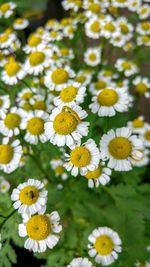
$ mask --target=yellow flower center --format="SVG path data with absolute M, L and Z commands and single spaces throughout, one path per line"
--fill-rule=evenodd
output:
M 81 83 L 85 82 L 86 78 L 84 75 L 81 75 L 77 76 L 75 80 L 80 83 Z
M 3 99 L 0 99 L 0 107 L 2 107 L 3 103 Z
M 44 120 L 38 117 L 33 117 L 35 118 L 32 118 L 28 121 L 27 126 L 27 130 L 28 130 L 30 134 L 35 135 L 41 135 L 44 131 Z
M 96 239 L 95 243 L 94 245 L 96 250 L 100 255 L 105 256 L 109 255 L 113 250 L 114 249 L 114 245 L 113 241 L 109 236 L 105 235 L 102 235 L 97 238 Z
M 61 100 L 64 102 L 68 102 L 68 103 L 74 100 L 77 94 L 77 88 L 73 86 L 69 86 L 65 88 L 61 91 L 60 96 Z
M 19 64 L 17 62 L 10 60 L 10 62 L 8 62 L 5 66 L 5 70 L 9 77 L 10 76 L 11 77 L 16 75 L 19 71 L 21 68 Z
M 144 126 L 144 121 L 140 119 L 135 119 L 134 121 L 133 119 L 132 126 L 135 128 L 143 128 Z
M 125 71 L 126 70 L 130 70 L 131 68 L 131 64 L 129 62 L 125 61 L 122 63 L 122 66 Z
M 65 170 L 63 166 L 59 165 L 61 166 L 57 166 L 55 170 L 57 176 L 58 175 L 62 175 L 63 174 Z
M 144 135 L 145 139 L 149 141 L 150 141 L 150 130 L 147 130 Z
M 27 111 L 31 110 L 32 108 L 32 106 L 28 103 L 27 102 L 23 104 L 22 108 Z
M 33 215 L 28 221 L 26 225 L 26 228 L 28 236 L 32 239 L 37 241 L 46 239 L 51 232 L 52 231 L 51 228 L 50 222 L 47 216 L 45 215 Z
M 146 264 L 144 263 L 140 263 L 142 264 L 138 265 L 138 267 L 146 267 Z
M 69 77 L 69 75 L 67 71 L 62 68 L 59 68 L 55 70 L 52 72 L 51 78 L 52 80 L 55 84 L 62 84 L 67 82 Z
M 101 8 L 99 4 L 95 3 L 91 3 L 88 8 L 88 9 L 94 13 L 98 14 L 101 10 Z
M 118 3 L 125 3 L 127 1 L 125 0 L 117 0 Z
M 72 133 L 76 128 L 80 120 L 77 113 L 67 107 L 68 110 L 63 109 L 55 118 L 53 124 L 53 125 L 55 132 L 61 135 L 66 135 Z
M 0 10 L 2 13 L 6 13 L 10 8 L 10 7 L 9 3 L 5 3 L 0 6 Z
M 143 16 L 145 13 L 147 13 L 148 9 L 149 8 L 143 7 L 140 12 Z
M 97 97 L 98 103 L 103 106 L 109 106 L 107 107 L 115 105 L 118 100 L 118 94 L 112 89 L 105 89 L 99 93 Z
M 42 52 L 37 51 L 39 52 L 34 52 L 30 54 L 29 59 L 29 63 L 30 61 L 31 66 L 36 66 L 42 63 L 45 59 L 45 54 Z
M 32 47 L 36 46 L 41 43 L 41 37 L 37 36 L 34 36 L 34 35 L 30 37 L 29 36 L 28 45 Z
M 111 77 L 113 73 L 111 73 L 113 72 L 108 70 L 104 72 L 104 76 L 109 77 Z
M 12 129 L 17 128 L 19 125 L 21 121 L 21 117 L 17 114 L 13 113 L 8 113 L 10 114 L 7 114 L 4 120 L 4 123 L 7 128 Z
M 27 186 L 25 187 L 20 191 L 19 198 L 21 202 L 22 203 L 27 205 L 31 205 L 35 203 L 37 200 L 39 196 L 39 192 L 38 189 L 34 186 Z
M 148 43 L 150 41 L 150 37 L 146 35 L 142 36 L 142 39 L 143 43 Z
M 97 90 L 98 90 L 102 89 L 106 87 L 106 82 L 102 80 L 100 80 L 96 82 L 95 87 Z
M 104 26 L 104 28 L 106 31 L 113 32 L 114 32 L 116 28 L 115 27 L 113 24 L 114 23 L 108 22 L 110 23 L 106 23 Z
M 142 21 L 141 26 L 143 30 L 149 30 L 150 28 L 150 23 L 148 22 L 143 22 Z
M 77 167 L 81 168 L 86 166 L 90 164 L 91 158 L 91 154 L 89 150 L 85 147 L 77 147 L 75 148 L 71 151 L 70 158 L 71 161 L 74 166 Z
M 117 137 L 113 139 L 112 139 L 109 144 L 108 147 L 110 153 L 115 159 L 122 160 L 127 159 L 130 155 L 132 150 L 132 146 L 130 141 L 127 138 L 123 137 Z
M 92 54 L 89 54 L 88 58 L 89 56 L 89 60 L 93 61 L 97 60 L 95 59 L 97 58 L 95 53 L 90 53 Z
M 21 18 L 17 18 L 15 21 L 15 23 L 20 25 L 23 24 L 24 20 Z
M 136 87 L 136 91 L 140 94 L 144 94 L 148 89 L 145 83 L 141 82 L 137 84 Z
M 90 27 L 91 31 L 95 33 L 101 32 L 100 31 L 101 29 L 99 21 L 96 21 L 92 23 Z
M 22 96 L 23 99 L 27 101 L 32 97 L 33 93 L 31 92 L 25 92 Z
M 0 164 L 7 164 L 12 160 L 13 156 L 13 149 L 10 145 L 6 144 L 1 144 L 0 147 Z
M 67 56 L 69 54 L 69 50 L 66 48 L 61 48 L 60 51 L 63 56 Z
M 9 35 L 7 34 L 4 34 L 0 35 L 0 43 L 3 43 L 7 41 L 9 37 Z
M 102 168 L 100 165 L 96 170 L 92 171 L 88 171 L 86 175 L 85 174 L 85 178 L 90 179 L 97 179 L 99 176 L 100 178 L 100 176 L 102 173 Z
M 121 23 L 120 26 L 121 31 L 124 35 L 125 34 L 129 33 L 129 29 L 127 25 L 123 23 Z
M 55 38 L 56 36 L 57 38 L 58 34 L 56 31 L 51 31 L 50 34 L 50 36 Z
M 46 109 L 46 103 L 44 101 L 40 100 L 38 101 L 36 101 L 33 106 L 33 109 L 36 110 L 41 110 L 45 111 Z

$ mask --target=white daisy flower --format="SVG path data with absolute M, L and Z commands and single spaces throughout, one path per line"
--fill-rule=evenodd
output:
M 138 11 L 138 10 L 140 7 L 142 3 L 142 1 L 140 0 L 129 0 L 128 9 L 129 10 L 133 12 Z
M 143 95 L 148 98 L 149 96 L 150 98 L 150 82 L 149 78 L 145 77 L 137 76 L 133 81 L 134 86 L 135 84 L 135 89 L 139 95 Z
M 116 170 L 117 171 L 128 171 L 132 169 L 132 165 L 131 158 L 136 159 L 138 158 L 140 160 L 142 157 L 144 155 L 140 152 L 143 148 L 143 144 L 142 140 L 135 135 L 132 135 L 132 132 L 131 128 L 123 127 L 121 128 L 116 129 L 116 131 L 112 130 L 108 131 L 107 134 L 103 135 L 100 141 L 100 148 L 101 156 L 104 161 L 108 160 L 108 167 L 109 167 Z
M 136 134 L 142 134 L 145 130 L 145 124 L 144 117 L 142 116 L 140 116 L 136 118 L 132 121 L 129 121 L 127 124 L 128 127 L 131 128 L 132 128 L 132 132 Z
M 22 118 L 26 116 L 26 113 L 21 109 L 16 108 L 18 107 L 14 107 L 10 109 L 10 111 L 5 114 L 2 114 L 1 118 L 3 119 L 1 120 L 0 121 L 0 133 L 4 135 L 4 136 L 11 137 L 14 135 L 16 136 L 17 135 L 20 133 L 20 126 L 22 119 Z
M 0 36 L 0 48 L 2 49 L 10 47 L 13 42 L 15 41 L 16 37 L 17 36 L 13 33 L 9 33 L 3 32 L 5 33 L 1 33 Z
M 59 159 L 52 159 L 50 162 L 51 167 L 54 171 L 56 176 L 59 176 L 63 179 L 61 180 L 66 180 L 68 178 L 68 174 L 67 174 L 65 169 L 63 165 L 64 165 L 64 161 L 63 160 L 58 158 Z
M 47 197 L 48 191 L 47 192 L 44 188 L 44 183 L 34 179 L 28 179 L 27 182 L 25 182 L 21 184 L 19 184 L 19 186 L 13 190 L 11 195 L 11 199 L 14 203 L 13 205 L 14 209 L 18 209 L 18 212 L 21 214 L 27 214 L 30 216 L 36 213 L 42 214 L 45 212 L 46 208 Z
M 100 227 L 98 228 L 93 230 L 92 234 L 90 235 L 88 239 L 90 243 L 89 243 L 88 247 L 89 249 L 89 253 L 90 257 L 95 258 L 95 262 L 104 266 L 112 264 L 116 260 L 118 259 L 118 252 L 119 254 L 122 250 L 122 246 L 121 248 L 122 243 L 118 233 L 107 227 Z
M 71 0 L 63 0 L 62 3 L 64 9 L 66 10 L 73 9 L 73 11 L 77 12 L 82 6 L 82 1 L 81 0 L 77 1 Z
M 57 106 L 62 107 L 66 105 L 71 107 L 72 106 L 76 105 L 74 104 L 79 104 L 84 102 L 84 99 L 86 95 L 85 90 L 86 92 L 86 87 L 82 86 L 80 83 L 72 81 L 68 82 L 67 86 L 63 85 L 61 90 L 59 96 L 55 97 L 54 100 L 54 105 Z
M 117 29 L 117 25 L 116 23 L 110 15 L 106 15 L 105 19 L 103 20 L 102 27 L 102 34 L 101 32 L 102 36 L 103 36 L 107 39 L 111 38 L 113 36 Z
M 15 20 L 13 24 L 13 28 L 16 30 L 22 30 L 26 28 L 29 24 L 29 21 L 27 19 L 23 18 L 19 18 L 15 19 Z
M 77 81 L 77 82 L 82 84 L 82 86 L 86 86 L 90 84 L 92 77 L 92 72 L 89 70 L 85 70 L 87 69 L 78 71 L 77 75 L 76 73 L 75 81 Z
M 127 111 L 130 105 L 131 100 L 128 93 L 126 89 L 120 88 L 104 88 L 97 93 L 97 96 L 92 97 L 92 101 L 93 103 L 89 105 L 90 108 L 93 113 L 98 113 L 98 116 L 102 117 L 104 116 L 108 116 L 110 117 L 115 116 L 116 112 L 123 112 Z
M 112 172 L 110 168 L 106 167 L 105 168 L 105 163 L 103 162 L 101 162 L 97 168 L 93 171 L 88 171 L 84 177 L 88 179 L 88 186 L 89 188 L 93 188 L 95 185 L 95 187 L 99 187 L 99 185 L 103 185 L 104 187 L 108 182 L 109 184 L 110 178 L 111 172 Z
M 127 8 L 128 6 L 128 1 L 126 0 L 112 0 L 111 5 L 115 7 L 123 8 Z
M 55 211 L 50 214 L 36 215 L 31 216 L 33 217 L 29 217 L 26 215 L 24 216 L 24 220 L 23 224 L 19 224 L 19 229 L 18 229 L 20 237 L 28 237 L 24 245 L 25 248 L 31 251 L 36 252 L 42 253 L 46 251 L 47 247 L 50 249 L 52 249 L 55 247 L 59 240 L 59 233 L 61 232 L 62 228 L 63 227 L 59 224 L 60 220 L 60 217 L 57 211 Z
M 61 32 L 57 30 L 53 30 L 49 31 L 45 31 L 45 33 L 43 35 L 43 39 L 48 43 L 49 42 L 62 40 L 63 37 L 62 32 Z
M 0 97 L 0 118 L 6 113 L 7 113 L 8 110 L 10 106 L 10 100 L 9 95 L 3 95 L 1 96 Z
M 49 118 L 49 123 L 48 121 L 45 125 L 45 132 L 51 143 L 60 147 L 66 145 L 70 147 L 71 146 L 77 141 L 79 141 L 83 136 L 87 136 L 88 134 L 88 130 L 89 122 L 84 122 L 83 119 L 87 117 L 87 113 L 81 107 L 76 105 L 77 106 L 75 106 L 71 108 L 67 106 L 65 106 L 62 108 L 55 108 Z
M 134 265 L 137 267 L 150 267 L 150 262 L 148 261 L 147 261 L 143 263 L 138 262 Z
M 16 59 L 12 58 L 5 64 L 4 69 L 2 72 L 2 76 L 1 77 L 2 81 L 6 84 L 12 85 L 16 84 L 25 77 L 26 73 L 23 68 L 22 64 L 21 64 L 18 62 L 14 60 Z
M 142 134 L 141 136 L 140 134 L 140 138 L 143 140 L 145 147 L 149 147 L 148 148 L 150 147 L 150 124 L 146 123 L 145 128 L 145 129 Z
M 94 83 L 90 83 L 89 90 L 90 91 L 92 95 L 97 95 L 98 91 L 105 88 L 108 88 L 109 84 L 110 86 L 110 82 L 109 78 L 108 81 L 106 78 L 103 78 L 99 79 L 95 82 Z
M 27 41 L 27 45 L 25 45 L 23 49 L 27 54 L 30 53 L 38 51 L 43 51 L 44 48 L 45 50 L 46 45 L 43 39 L 40 35 L 36 34 L 31 34 L 33 35 L 30 35 Z
M 41 110 L 35 110 L 35 112 L 30 111 L 28 114 L 28 116 L 22 120 L 21 125 L 20 124 L 21 129 L 26 129 L 26 133 L 24 138 L 28 143 L 36 145 L 39 142 L 37 141 L 42 141 L 40 142 L 45 143 L 48 139 L 47 135 L 46 134 L 46 130 L 45 132 L 44 126 L 47 120 L 49 115 L 45 112 Z
M 85 32 L 87 36 L 93 39 L 99 39 L 101 35 L 102 27 L 102 23 L 100 19 L 96 17 L 93 17 L 89 19 L 85 24 Z
M 5 193 L 9 191 L 10 187 L 10 184 L 7 180 L 3 179 L 1 180 L 0 181 L 0 191 L 1 193 Z
M 42 110 L 49 113 L 54 108 L 53 101 L 54 97 L 53 95 L 49 93 L 46 100 L 45 97 L 46 99 L 45 95 L 37 94 L 33 96 L 33 97 L 29 99 L 29 103 L 31 104 L 31 108 L 34 110 Z
M 98 167 L 100 159 L 100 153 L 94 140 L 90 139 L 87 139 L 89 140 L 85 143 L 81 145 L 81 142 L 73 146 L 72 146 L 70 154 L 65 154 L 66 158 L 66 162 L 64 165 L 64 167 L 68 170 L 66 171 L 71 171 L 71 173 L 73 176 L 77 176 L 79 174 L 83 175 L 83 176 L 89 172 L 87 171 L 93 171 Z
M 137 65 L 134 63 L 130 61 L 125 59 L 120 58 L 118 59 L 117 60 L 115 66 L 118 71 L 123 72 L 125 73 L 123 74 L 127 77 L 128 77 L 138 72 L 139 71 Z
M 75 30 L 76 32 L 77 27 L 78 26 L 74 25 L 70 24 L 72 25 L 68 25 L 64 27 L 63 32 L 64 36 L 70 39 L 74 39 L 73 38 L 75 34 Z
M 68 66 L 63 67 L 65 68 L 56 67 L 49 71 L 47 71 L 44 81 L 46 86 L 49 90 L 53 90 L 60 91 L 63 85 L 67 85 L 68 82 L 71 77 L 72 79 L 75 75 L 74 71 Z
M 111 38 L 110 41 L 111 44 L 116 47 L 123 47 L 126 43 L 127 40 L 126 39 L 123 35 L 118 32 L 115 32 Z
M 99 47 L 95 47 L 93 48 L 88 48 L 84 54 L 84 60 L 87 65 L 92 66 L 96 66 L 100 63 L 101 59 L 101 48 Z
M 20 91 L 21 92 L 18 92 L 16 99 L 16 100 L 18 103 L 20 107 L 24 108 L 24 104 L 28 102 L 29 102 L 30 99 L 34 96 L 36 92 L 36 88 L 31 87 L 29 90 L 29 88 L 25 88 Z
M 37 75 L 38 75 L 43 72 L 44 68 L 48 67 L 49 65 L 49 57 L 51 54 L 50 50 L 46 49 L 42 51 L 38 50 L 30 53 L 26 61 L 25 66 L 25 71 L 30 74 Z
M 0 145 L 0 169 L 4 171 L 6 173 L 10 173 L 14 171 L 18 166 L 23 152 L 22 149 L 21 145 L 19 140 L 16 140 L 11 143 L 9 143 L 9 138 L 3 138 L 2 143 Z
M 142 45 L 149 46 L 150 46 L 150 36 L 148 35 L 141 35 L 143 36 L 138 36 L 137 39 L 137 43 L 140 47 Z
M 74 258 L 70 263 L 70 264 L 65 267 L 94 267 L 92 263 L 86 258 L 85 258 L 77 257 L 79 258 Z
M 139 18 L 143 20 L 144 19 L 148 18 L 150 15 L 150 6 L 147 4 L 145 4 L 141 6 L 137 11 L 138 15 L 139 13 Z
M 0 19 L 1 17 L 8 18 L 13 14 L 16 7 L 16 4 L 12 2 L 6 2 L 8 3 L 4 3 L 0 5 Z
M 108 5 L 107 1 L 105 1 L 105 5 L 103 1 L 99 2 L 98 0 L 95 0 L 91 2 L 89 1 L 83 1 L 83 7 L 86 11 L 85 12 L 85 16 L 89 18 L 95 15 L 95 16 L 99 16 L 101 13 L 105 13 L 106 7 L 108 7 Z
M 150 33 L 150 22 L 148 21 L 142 21 L 142 22 L 137 24 L 136 30 L 139 34 L 144 35 L 149 35 Z

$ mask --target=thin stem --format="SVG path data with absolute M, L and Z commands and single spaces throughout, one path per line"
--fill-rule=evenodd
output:
M 4 219 L 2 223 L 0 225 L 0 231 L 4 225 L 9 219 L 11 217 L 15 214 L 17 210 L 13 210 L 7 217 L 4 217 Z

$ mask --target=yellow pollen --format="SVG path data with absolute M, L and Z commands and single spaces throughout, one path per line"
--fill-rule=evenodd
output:
M 145 8 L 142 8 L 140 12 L 141 12 L 142 15 L 146 13 L 147 13 L 148 9 L 149 8 L 143 7 Z
M 21 69 L 20 65 L 16 62 L 12 60 L 9 61 L 11 62 L 8 62 L 5 66 L 5 70 L 9 77 L 10 76 L 11 78 L 11 76 L 15 76 L 19 71 Z
M 38 189 L 34 186 L 27 186 L 25 187 L 20 191 L 19 198 L 21 202 L 22 203 L 27 205 L 31 205 L 35 203 L 37 200 L 39 196 L 39 192 Z
M 78 124 L 78 121 L 76 117 L 73 113 L 66 111 L 61 111 L 55 118 L 53 124 L 53 125 L 55 132 L 61 135 L 67 135 L 73 132 L 76 128 Z
M 145 83 L 141 82 L 137 84 L 136 86 L 136 90 L 140 95 L 141 93 L 141 95 L 145 93 L 148 89 Z
M 46 239 L 51 232 L 51 225 L 49 220 L 47 216 L 45 215 L 33 215 L 28 221 L 26 225 L 26 228 L 28 236 L 32 239 L 37 241 Z
M 106 23 L 104 26 L 104 29 L 110 32 L 114 32 L 116 28 L 115 27 L 113 24 L 114 23 L 108 22 L 110 23 Z
M 99 21 L 96 21 L 92 23 L 90 27 L 91 31 L 95 33 L 101 32 L 100 31 L 101 29 Z
M 34 47 L 41 43 L 41 37 L 37 36 L 32 35 L 34 36 L 29 37 L 28 44 L 29 46 Z
M 142 40 L 144 43 L 148 43 L 150 41 L 150 37 L 146 35 L 144 35 L 143 37 L 142 35 Z
M 7 114 L 4 120 L 4 123 L 7 128 L 12 129 L 17 128 L 19 125 L 21 121 L 21 117 L 17 114 L 13 113 L 8 113 L 10 114 Z
M 102 173 L 102 168 L 100 165 L 96 170 L 92 171 L 88 171 L 86 175 L 85 174 L 85 178 L 90 179 L 97 179 L 99 176 L 100 178 L 100 176 Z
M 68 103 L 74 100 L 77 94 L 77 88 L 73 86 L 69 86 L 65 88 L 61 91 L 60 96 L 60 97 L 62 101 Z
M 2 13 L 6 13 L 10 8 L 10 7 L 9 3 L 5 3 L 0 6 L 0 10 Z
M 102 80 L 100 80 L 96 82 L 95 87 L 97 90 L 98 90 L 102 89 L 106 87 L 106 82 Z
M 101 10 L 101 8 L 99 4 L 95 3 L 91 3 L 88 8 L 88 9 L 94 13 L 98 14 Z
M 33 117 L 35 118 L 32 118 L 28 121 L 27 126 L 27 130 L 28 130 L 30 134 L 35 135 L 41 135 L 44 131 L 44 120 L 38 117 Z
M 115 105 L 118 100 L 118 95 L 115 90 L 111 89 L 105 89 L 99 93 L 97 97 L 98 103 L 103 106 L 109 106 L 107 107 Z
M 36 110 L 41 110 L 45 111 L 46 109 L 46 103 L 44 101 L 40 100 L 38 101 L 36 101 L 33 106 L 33 109 Z
M 114 245 L 113 241 L 109 236 L 105 235 L 102 235 L 97 238 L 96 239 L 95 243 L 94 245 L 96 250 L 100 255 L 105 256 L 109 255 L 113 250 L 114 249 Z
M 93 53 L 89 54 L 88 58 L 89 56 L 89 60 L 94 61 L 95 61 L 97 57 L 96 58 L 96 54 Z
M 113 139 L 112 139 L 109 144 L 108 147 L 110 153 L 114 158 L 118 160 L 122 160 L 126 159 L 131 155 L 132 147 L 131 143 L 127 138 L 123 137 L 117 137 Z
M 50 36 L 55 38 L 56 36 L 57 38 L 58 34 L 56 31 L 51 31 L 50 34 Z
M 150 141 L 150 130 L 147 130 L 144 135 L 145 139 L 149 141 Z
M 132 126 L 135 128 L 143 128 L 144 126 L 144 121 L 140 119 L 136 118 L 138 119 L 133 120 L 132 122 Z
M 113 73 L 112 72 L 112 71 L 107 70 L 104 72 L 104 76 L 109 77 L 111 77 Z
M 0 43 L 3 43 L 7 41 L 9 37 L 9 35 L 7 34 L 4 34 L 0 35 Z
M 62 175 L 63 174 L 65 170 L 63 166 L 59 165 L 61 166 L 57 166 L 55 170 L 57 176 L 58 175 Z
M 31 53 L 29 57 L 29 61 L 31 65 L 32 66 L 36 66 L 42 63 L 45 59 L 45 54 L 42 52 L 34 52 L 32 53 Z
M 15 21 L 15 23 L 20 25 L 23 24 L 24 20 L 21 18 L 17 18 Z
M 120 24 L 121 31 L 124 35 L 125 34 L 129 33 L 129 29 L 127 25 L 123 23 Z
M 69 75 L 67 71 L 62 68 L 59 68 L 53 71 L 51 76 L 52 80 L 54 83 L 59 85 L 60 84 L 66 83 L 68 81 Z
M 131 64 L 129 62 L 125 61 L 122 63 L 122 66 L 125 71 L 126 70 L 130 70 L 131 68 Z
M 22 108 L 27 111 L 31 110 L 32 108 L 32 106 L 27 102 L 23 104 Z
M 86 78 L 84 75 L 79 75 L 81 76 L 77 76 L 75 80 L 80 83 L 81 83 L 85 82 Z
M 0 147 L 0 164 L 7 164 L 12 160 L 13 156 L 13 152 L 14 152 L 12 147 L 10 145 L 6 144 L 1 144 Z
M 148 22 L 142 22 L 141 25 L 142 29 L 147 31 L 148 30 L 150 29 L 150 23 Z
M 77 147 L 75 148 L 71 151 L 70 158 L 71 161 L 74 166 L 77 167 L 81 168 L 86 166 L 90 164 L 91 158 L 91 154 L 89 150 L 85 147 Z

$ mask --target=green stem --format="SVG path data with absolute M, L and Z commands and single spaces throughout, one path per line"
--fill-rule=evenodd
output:
M 17 210 L 13 210 L 7 217 L 4 217 L 4 219 L 2 223 L 0 225 L 0 231 L 4 225 L 9 219 L 11 217 L 15 214 Z

